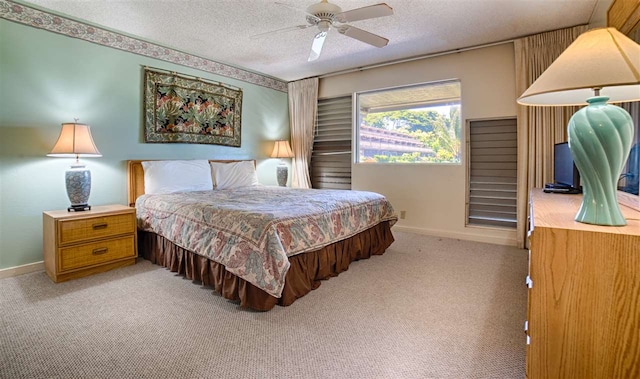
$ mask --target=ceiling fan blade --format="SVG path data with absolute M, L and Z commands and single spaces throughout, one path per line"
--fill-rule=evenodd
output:
M 250 36 L 249 38 L 253 39 L 260 38 L 265 36 L 287 32 L 295 30 L 299 30 L 308 28 L 315 25 L 309 24 L 307 25 L 298 25 L 284 28 L 275 30 Z
M 343 25 L 337 28 L 340 33 L 363 42 L 379 48 L 386 46 L 390 40 L 374 34 L 352 26 L 348 25 Z
M 375 5 L 359 8 L 348 11 L 343 12 L 335 15 L 337 21 L 344 23 L 379 17 L 389 16 L 394 14 L 393 9 L 385 3 L 381 3 Z
M 311 51 L 308 60 L 308 62 L 314 61 L 318 59 L 322 50 L 323 45 L 327 35 L 327 31 L 321 31 L 315 36 L 313 41 Z
M 288 8 L 305 14 L 309 23 L 316 23 L 320 21 L 320 18 L 310 13 L 309 13 L 304 9 L 298 8 L 284 3 L 276 2 L 275 3 L 275 4 L 286 7 Z

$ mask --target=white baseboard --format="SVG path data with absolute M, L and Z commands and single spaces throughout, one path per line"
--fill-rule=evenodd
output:
M 517 241 L 515 235 L 515 231 L 506 234 L 513 234 L 513 236 L 498 236 L 483 234 L 481 234 L 482 228 L 475 228 L 478 232 L 474 233 L 470 230 L 467 232 L 459 232 L 435 229 L 415 228 L 417 227 L 400 226 L 396 224 L 393 226 L 393 230 L 440 237 L 464 240 L 510 246 L 517 246 Z
M 17 276 L 20 275 L 38 271 L 44 271 L 44 261 L 40 261 L 36 262 L 19 266 L 4 269 L 0 269 L 0 279 Z
M 503 237 L 467 232 L 463 233 L 436 229 L 428 229 L 396 225 L 391 228 L 398 231 L 448 238 L 504 245 L 513 246 L 517 246 L 517 242 L 515 236 L 515 230 L 512 237 Z M 0 269 L 0 279 L 16 276 L 38 271 L 44 271 L 44 262 L 42 261 L 4 269 Z M 476 230 L 480 231 L 483 229 L 479 228 Z

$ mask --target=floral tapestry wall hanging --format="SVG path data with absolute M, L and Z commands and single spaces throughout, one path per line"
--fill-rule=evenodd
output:
M 190 143 L 213 144 L 240 147 L 241 143 L 242 90 L 219 83 L 207 81 L 203 79 L 187 77 L 174 73 L 161 72 L 145 68 L 144 89 L 145 142 L 154 143 Z

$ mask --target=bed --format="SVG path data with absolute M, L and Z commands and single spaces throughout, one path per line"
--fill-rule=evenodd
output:
M 393 241 L 391 227 L 397 220 L 390 203 L 381 195 L 363 191 L 310 190 L 255 185 L 225 188 L 218 183 L 220 189 L 154 194 L 145 194 L 145 173 L 142 160 L 128 161 L 129 205 L 137 207 L 139 252 L 145 258 L 198 283 L 213 287 L 223 298 L 239 302 L 241 307 L 267 311 L 277 305 L 286 306 L 320 286 L 321 281 L 347 270 L 351 262 L 383 254 Z M 228 163 L 247 162 L 210 160 L 211 164 L 218 167 L 234 167 Z

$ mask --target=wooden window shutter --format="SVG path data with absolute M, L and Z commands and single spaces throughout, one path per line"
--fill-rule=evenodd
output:
M 341 97 L 319 100 L 316 121 L 316 129 L 313 146 L 310 171 L 312 188 L 327 189 L 351 189 L 351 168 L 352 156 L 351 156 L 353 125 L 352 96 Z
M 515 118 L 506 119 L 471 121 L 469 131 L 469 167 L 468 224 L 516 228 L 517 222 L 517 208 L 516 204 L 517 188 L 517 126 Z

